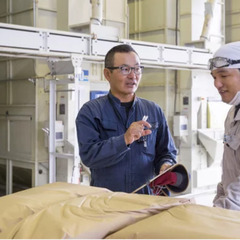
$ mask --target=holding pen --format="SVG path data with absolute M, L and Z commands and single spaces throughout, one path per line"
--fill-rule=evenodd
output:
M 127 130 L 124 135 L 124 140 L 125 138 L 126 145 L 129 145 L 135 141 L 140 139 L 142 136 L 142 138 L 144 142 L 144 147 L 147 147 L 146 136 L 152 133 L 151 129 L 150 131 L 151 125 L 146 121 L 148 118 L 148 116 L 144 115 L 142 119 L 142 120 L 135 122 L 132 123 Z
M 147 121 L 148 117 L 147 115 L 144 115 L 142 119 L 143 121 Z

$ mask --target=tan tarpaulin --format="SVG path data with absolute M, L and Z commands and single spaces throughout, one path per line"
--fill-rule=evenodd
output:
M 193 204 L 187 199 L 163 197 L 112 192 L 102 188 L 97 188 L 66 183 L 53 183 L 20 192 L 6 196 L 0 198 L 0 238 L 23 238 L 27 239 L 32 238 L 39 239 L 84 238 L 104 238 L 108 237 L 117 238 L 174 238 L 204 238 L 240 238 L 240 212 L 201 206 Z

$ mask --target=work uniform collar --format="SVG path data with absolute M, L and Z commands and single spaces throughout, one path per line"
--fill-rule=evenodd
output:
M 235 121 L 239 121 L 240 119 L 240 109 L 238 109 L 236 115 L 234 119 Z M 240 108 L 240 106 L 238 107 L 237 105 L 235 108 L 237 107 Z
M 120 106 L 121 106 L 121 101 L 119 99 L 112 95 L 111 91 L 110 90 L 108 95 L 111 100 L 116 104 Z M 135 94 L 134 99 L 132 106 L 133 108 L 138 100 L 138 96 L 137 98 Z

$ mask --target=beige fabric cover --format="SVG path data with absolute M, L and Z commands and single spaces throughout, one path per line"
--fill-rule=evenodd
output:
M 225 239 L 229 238 L 234 239 L 240 239 L 240 212 L 218 208 L 209 207 L 192 204 L 188 205 L 177 206 L 145 219 L 129 226 L 109 236 L 108 238 L 119 239 L 127 238 L 132 239 Z
M 172 238 L 173 235 L 183 238 L 189 238 L 192 236 L 198 238 L 204 236 L 208 238 L 239 238 L 240 220 L 240 212 L 207 207 L 191 204 L 189 199 L 174 198 L 112 192 L 106 189 L 78 185 L 66 183 L 54 183 L 30 189 L 6 196 L 0 198 L 0 238 L 37 239 L 86 238 L 104 238 L 108 236 L 110 238 Z

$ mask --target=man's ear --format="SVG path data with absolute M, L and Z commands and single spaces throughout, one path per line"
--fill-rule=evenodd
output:
M 110 75 L 111 73 L 109 69 L 105 68 L 104 69 L 104 75 L 106 79 L 106 80 L 110 81 Z

